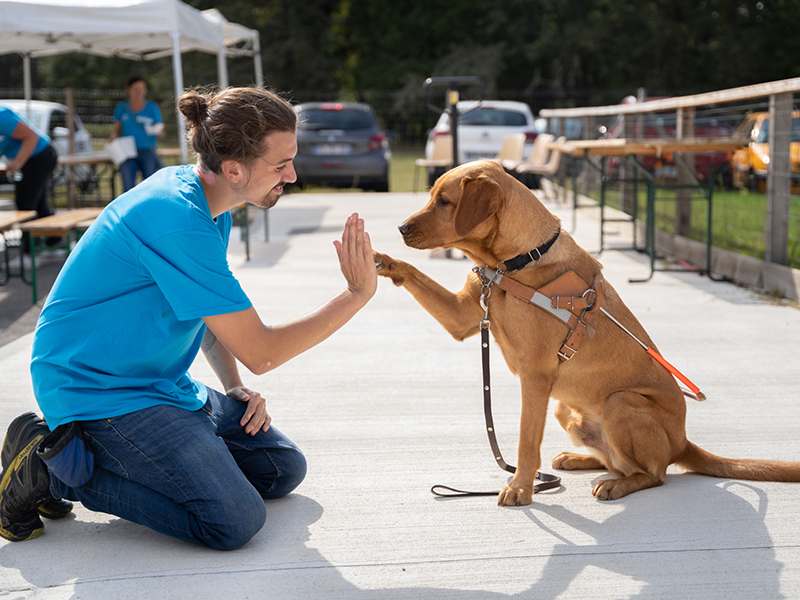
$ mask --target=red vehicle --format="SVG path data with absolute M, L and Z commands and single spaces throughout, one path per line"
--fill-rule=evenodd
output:
M 675 138 L 677 129 L 675 112 L 668 113 L 650 113 L 619 115 L 615 124 L 603 134 L 603 138 L 622 138 L 627 117 L 632 123 L 628 137 L 634 139 Z M 705 181 L 722 167 L 723 180 L 726 186 L 730 184 L 731 177 L 727 164 L 730 156 L 729 152 L 694 152 L 694 173 L 698 180 Z M 678 168 L 672 155 L 668 153 L 659 157 L 647 156 L 641 158 L 642 163 L 656 178 L 669 180 L 676 178 Z M 713 119 L 696 117 L 694 136 L 700 138 L 732 137 L 734 131 L 732 127 Z M 606 162 L 610 173 L 613 177 L 620 161 L 617 157 Z M 629 104 L 637 102 L 636 97 L 630 96 L 624 99 L 621 104 Z M 659 99 L 661 98 L 648 98 L 645 102 Z

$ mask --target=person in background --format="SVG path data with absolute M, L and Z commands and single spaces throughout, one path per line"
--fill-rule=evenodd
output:
M 5 157 L 7 179 L 15 185 L 15 202 L 18 210 L 36 210 L 38 219 L 49 216 L 53 213 L 47 202 L 47 189 L 50 178 L 57 164 L 57 154 L 50 142 L 50 137 L 41 132 L 24 117 L 7 108 L 0 107 L 0 157 Z M 63 239 L 56 237 L 46 239 L 47 246 L 58 246 Z M 28 251 L 28 239 L 26 234 L 23 238 L 23 250 Z
M 134 138 L 138 155 L 125 161 L 119 167 L 123 183 L 123 191 L 128 191 L 136 185 L 137 174 L 141 172 L 143 181 L 160 168 L 161 164 L 156 151 L 157 139 L 163 137 L 164 133 L 163 119 L 158 105 L 146 99 L 148 89 L 146 81 L 139 75 L 131 75 L 126 79 L 125 90 L 129 99 L 116 105 L 114 113 L 114 130 L 108 141 L 124 136 L 130 136 Z
M 225 551 L 246 544 L 266 523 L 266 500 L 288 495 L 306 475 L 306 460 L 301 450 L 273 425 L 262 394 L 243 385 L 238 363 L 260 376 L 322 342 L 349 321 L 375 295 L 377 274 L 363 219 L 354 213 L 345 221 L 342 239 L 333 241 L 344 280 L 343 290 L 312 312 L 279 325 L 266 325 L 228 266 L 227 247 L 232 225 L 230 210 L 245 202 L 266 209 L 276 205 L 287 183 L 295 182 L 296 115 L 289 102 L 260 88 L 228 88 L 218 93 L 184 92 L 178 102 L 198 164 L 166 167 L 109 204 L 71 252 L 40 314 L 33 342 L 31 372 L 34 393 L 45 420 L 30 412 L 16 418 L 8 428 L 2 451 L 3 474 L 0 478 L 0 538 L 20 542 L 40 535 L 44 527 L 40 517 L 63 518 L 79 500 L 86 509 L 112 514 L 182 540 Z M 188 371 L 201 348 L 219 380 L 220 392 L 193 379 Z

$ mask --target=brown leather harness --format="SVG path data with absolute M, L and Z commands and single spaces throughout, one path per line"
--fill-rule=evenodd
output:
M 476 267 L 472 269 L 477 273 L 482 283 L 481 304 L 485 311 L 484 320 L 488 320 L 488 306 L 486 302 L 494 285 L 515 296 L 546 311 L 567 325 L 570 330 L 558 352 L 560 362 L 568 361 L 575 356 L 583 340 L 587 335 L 590 339 L 594 336 L 595 330 L 589 319 L 600 310 L 603 298 L 603 287 L 604 279 L 601 272 L 597 274 L 593 286 L 589 286 L 578 275 L 571 271 L 563 274 L 553 281 L 539 289 L 528 287 L 511 278 L 498 269 L 487 275 L 485 267 Z

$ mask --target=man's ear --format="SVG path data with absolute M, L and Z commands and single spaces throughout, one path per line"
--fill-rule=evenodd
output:
M 461 184 L 462 190 L 461 197 L 456 209 L 454 224 L 456 234 L 462 237 L 466 235 L 492 215 L 496 213 L 500 206 L 501 188 L 496 182 L 482 175 L 476 178 L 467 176 L 462 179 Z
M 220 169 L 223 175 L 227 177 L 232 184 L 236 184 L 244 180 L 244 173 L 242 165 L 238 161 L 232 160 L 226 160 L 221 163 Z

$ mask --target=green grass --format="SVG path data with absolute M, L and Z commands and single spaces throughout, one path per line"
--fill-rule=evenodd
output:
M 390 191 L 395 192 L 410 192 L 414 191 L 414 178 L 417 177 L 417 186 L 419 190 L 423 190 L 427 188 L 427 169 L 416 167 L 415 160 L 419 158 L 424 158 L 424 147 L 404 147 L 402 148 L 393 148 L 392 152 L 393 156 L 390 171 Z
M 765 194 L 743 190 L 729 190 L 715 189 L 713 193 L 712 216 L 712 242 L 714 246 L 761 259 L 765 256 L 767 218 L 767 202 Z M 675 232 L 676 199 L 674 190 L 660 190 L 656 190 L 655 216 L 655 227 L 670 234 Z M 800 196 L 791 196 L 788 224 L 788 265 L 794 268 L 800 268 Z M 697 192 L 692 194 L 690 231 L 687 237 L 705 243 L 707 234 L 707 204 L 704 194 Z M 646 190 L 640 189 L 637 194 L 639 219 L 646 220 Z M 619 208 L 619 190 L 613 188 L 606 191 L 606 201 L 609 206 Z M 593 193 L 592 197 L 599 199 L 599 193 Z

